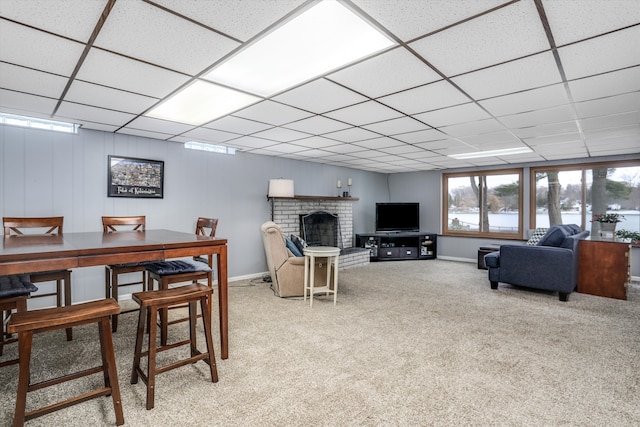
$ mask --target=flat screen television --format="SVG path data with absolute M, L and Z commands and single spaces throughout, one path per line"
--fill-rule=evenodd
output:
M 376 231 L 419 231 L 420 227 L 419 202 L 409 202 L 407 203 L 376 203 Z

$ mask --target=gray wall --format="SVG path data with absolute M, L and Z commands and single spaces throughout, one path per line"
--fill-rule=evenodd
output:
M 266 197 L 269 179 L 283 177 L 293 179 L 297 195 L 338 195 L 337 180 L 353 179 L 352 195 L 361 199 L 354 203 L 354 229 L 372 228 L 370 206 L 381 197 L 385 197 L 386 175 L 351 169 L 239 152 L 234 156 L 184 149 L 181 144 L 140 137 L 85 130 L 76 135 L 0 125 L 0 211 L 3 216 L 65 216 L 64 232 L 101 231 L 101 215 L 146 215 L 148 229 L 165 228 L 188 232 L 194 232 L 196 218 L 201 215 L 220 218 L 217 235 L 228 239 L 229 255 L 229 275 L 231 279 L 257 275 L 267 270 L 265 257 L 259 230 L 262 223 L 270 219 L 270 205 Z M 157 200 L 106 197 L 108 154 L 161 160 L 165 162 L 165 199 Z M 96 267 L 73 270 L 73 301 L 80 301 L 103 297 L 104 269 Z

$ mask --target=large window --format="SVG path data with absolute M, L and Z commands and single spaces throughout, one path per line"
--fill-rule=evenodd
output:
M 522 237 L 522 178 L 523 174 L 521 169 L 508 170 L 458 173 L 443 174 L 443 235 L 467 235 L 518 239 Z
M 531 201 L 530 228 L 547 227 L 556 224 L 577 224 L 595 234 L 599 231 L 596 224 L 591 222 L 593 215 L 605 213 L 618 213 L 624 216 L 624 221 L 618 224 L 617 229 L 640 232 L 640 161 L 586 164 L 559 167 L 540 167 L 531 169 Z

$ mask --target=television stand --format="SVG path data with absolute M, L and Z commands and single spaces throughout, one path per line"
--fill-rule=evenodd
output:
M 437 236 L 435 233 L 423 232 L 378 232 L 356 235 L 356 246 L 369 249 L 370 253 L 370 261 L 399 260 L 416 260 L 437 259 Z

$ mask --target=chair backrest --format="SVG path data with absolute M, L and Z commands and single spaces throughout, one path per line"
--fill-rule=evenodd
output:
M 12 233 L 19 236 L 25 234 L 24 229 L 44 229 L 36 234 L 63 234 L 63 221 L 64 217 L 3 217 L 4 235 L 9 237 Z M 35 233 L 26 233 L 30 235 Z
M 116 232 L 124 228 L 132 230 L 141 232 L 145 231 L 146 223 L 146 216 L 123 216 L 119 217 L 113 216 L 102 216 L 103 230 L 104 233 Z
M 218 218 L 209 218 L 199 217 L 197 221 L 196 227 L 195 234 L 204 236 L 215 237 L 216 230 L 218 222 Z

